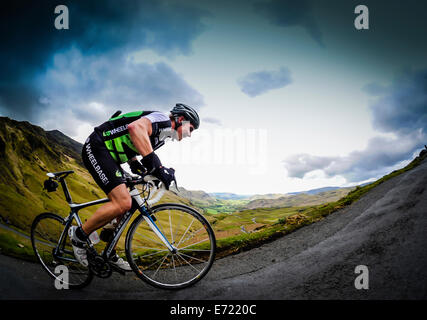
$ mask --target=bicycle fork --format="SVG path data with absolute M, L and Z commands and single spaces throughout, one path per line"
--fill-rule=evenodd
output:
M 176 249 L 168 240 L 160 230 L 154 222 L 143 201 L 139 194 L 138 189 L 134 189 L 130 191 L 130 194 L 134 200 L 135 200 L 138 205 L 138 209 L 143 215 L 144 219 L 153 231 L 165 245 L 171 253 L 176 253 Z

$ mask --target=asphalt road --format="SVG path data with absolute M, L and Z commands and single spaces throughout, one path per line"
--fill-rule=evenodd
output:
M 55 289 L 52 281 L 39 265 L 0 255 L 0 299 L 159 299 L 163 300 L 184 299 L 205 300 L 262 299 L 427 299 L 427 160 L 419 166 L 380 185 L 351 206 L 330 215 L 321 221 L 303 228 L 278 240 L 255 249 L 216 261 L 209 274 L 195 286 L 179 291 L 166 291 L 150 287 L 130 273 L 125 276 L 115 274 L 109 279 L 96 278 L 87 288 L 77 291 Z M 359 265 L 367 266 L 369 273 L 369 289 L 356 289 L 354 284 L 357 276 L 354 269 Z

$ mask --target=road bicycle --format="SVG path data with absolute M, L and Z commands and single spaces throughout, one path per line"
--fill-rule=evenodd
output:
M 54 213 L 42 213 L 34 219 L 31 229 L 31 240 L 36 257 L 50 276 L 65 283 L 72 289 L 82 288 L 88 285 L 94 277 L 109 278 L 114 270 L 124 275 L 125 272 L 111 263 L 111 255 L 121 236 L 127 228 L 124 244 L 126 258 L 136 276 L 153 286 L 165 289 L 179 289 L 187 287 L 199 281 L 208 273 L 215 259 L 216 244 L 215 235 L 208 221 L 194 209 L 186 205 L 175 203 L 165 203 L 151 206 L 160 200 L 166 190 L 164 185 L 153 176 L 132 176 L 125 173 L 126 183 L 132 198 L 132 209 L 123 215 L 101 253 L 95 247 L 95 243 L 88 239 L 88 255 L 89 267 L 84 267 L 75 259 L 68 233 L 71 226 L 82 226 L 78 211 L 82 209 L 108 202 L 107 198 L 79 204 L 73 202 L 65 179 L 72 171 L 48 173 L 48 180 L 56 185 L 53 191 L 61 184 L 70 212 L 66 218 Z M 68 281 L 56 274 L 57 266 L 66 266 L 68 273 Z M 136 211 L 140 212 L 127 229 L 128 224 Z

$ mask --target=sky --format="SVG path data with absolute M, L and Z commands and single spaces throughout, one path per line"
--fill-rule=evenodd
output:
M 82 143 L 96 126 L 107 120 L 116 111 L 157 110 L 167 113 L 178 101 L 196 107 L 201 117 L 201 127 L 188 139 L 167 142 L 157 153 L 165 166 L 175 168 L 178 185 L 189 189 L 244 194 L 285 193 L 329 186 L 348 186 L 374 180 L 408 163 L 427 143 L 427 3 L 420 1 L 362 1 L 369 11 L 369 29 L 355 29 L 356 7 L 361 2 L 352 0 L 298 1 L 283 0 L 191 1 L 60 1 L 15 1 L 11 4 L 0 4 L 0 115 L 32 122 L 48 130 L 57 129 Z M 55 6 L 67 5 L 69 13 L 69 29 L 55 29 Z

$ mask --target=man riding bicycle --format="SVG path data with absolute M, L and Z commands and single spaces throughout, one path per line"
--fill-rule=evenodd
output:
M 185 137 L 190 137 L 193 130 L 199 128 L 200 120 L 198 114 L 194 109 L 184 104 L 178 103 L 170 112 L 169 116 L 161 112 L 153 111 L 138 111 L 114 116 L 96 128 L 83 145 L 82 156 L 84 164 L 96 182 L 107 195 L 111 201 L 98 208 L 95 212 L 81 227 L 71 227 L 69 233 L 76 259 L 84 266 L 88 266 L 87 253 L 87 240 L 90 234 L 115 219 L 120 220 L 121 216 L 131 209 L 132 199 L 126 186 L 120 165 L 124 163 L 128 163 L 133 174 L 150 174 L 162 181 L 167 189 L 174 180 L 174 169 L 164 167 L 154 151 L 165 143 L 163 142 L 168 136 L 180 141 Z M 122 269 L 131 270 L 129 264 L 114 253 L 111 262 Z M 141 162 L 136 159 L 137 154 L 143 157 Z

